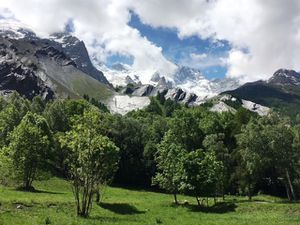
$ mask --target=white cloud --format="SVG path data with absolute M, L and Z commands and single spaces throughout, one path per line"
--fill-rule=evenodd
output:
M 8 8 L 22 22 L 28 24 L 41 33 L 46 34 L 63 29 L 65 23 L 72 17 L 75 27 L 75 34 L 86 42 L 90 52 L 96 55 L 102 60 L 111 53 L 116 53 L 133 56 L 135 69 L 159 68 L 164 74 L 174 69 L 174 64 L 167 60 L 162 54 L 162 49 L 140 35 L 139 31 L 129 26 L 130 10 L 134 11 L 141 18 L 142 22 L 155 27 L 163 27 L 174 28 L 180 38 L 184 38 L 195 35 L 201 38 L 210 38 L 214 40 L 227 40 L 232 48 L 227 58 L 213 61 L 209 53 L 206 59 L 193 58 L 194 65 L 203 66 L 207 64 L 219 62 L 224 63 L 228 68 L 228 75 L 247 81 L 269 77 L 276 70 L 282 67 L 300 70 L 300 0 L 294 0 L 195 0 L 149 0 L 145 1 L 137 0 L 31 0 L 24 1 L 11 0 L 1 0 L 0 6 Z
M 130 0 L 118 1 L 120 0 L 87 0 L 28 0 L 24 1 L 14 0 L 1 0 L 0 4 L 0 8 L 4 9 L 14 14 L 15 18 L 26 24 L 30 25 L 36 33 L 42 36 L 48 35 L 55 32 L 62 31 L 68 21 L 72 20 L 75 29 L 73 34 L 85 42 L 91 55 L 105 61 L 107 57 L 112 54 L 121 54 L 131 56 L 134 58 L 133 68 L 137 70 L 152 70 L 156 69 L 163 73 L 169 73 L 177 67 L 165 58 L 162 53 L 162 49 L 140 35 L 139 31 L 131 27 L 127 24 L 130 20 L 130 12 L 129 7 Z M 0 10 L 1 15 L 3 10 Z
M 205 53 L 199 54 L 191 53 L 190 56 L 193 60 L 203 60 L 207 58 L 207 54 Z
M 182 59 L 179 63 L 182 65 L 187 66 L 194 68 L 202 69 L 206 69 L 210 67 L 217 66 L 225 66 L 226 62 L 224 62 L 224 59 L 220 57 L 209 55 L 205 53 L 198 54 L 194 53 L 191 53 L 186 57 Z
M 267 78 L 278 68 L 283 67 L 300 70 L 300 1 L 296 0 L 288 0 L 284 1 L 280 0 L 212 0 L 208 1 L 204 0 L 193 0 L 189 1 L 179 0 L 175 1 L 169 0 L 164 1 L 156 0 L 149 0 L 145 1 L 135 1 L 134 8 L 141 18 L 143 22 L 151 25 L 155 27 L 172 27 L 178 29 L 178 35 L 182 38 L 194 35 L 197 35 L 202 38 L 209 38 L 222 40 L 226 40 L 233 46 L 226 61 L 228 68 L 228 75 L 240 78 L 245 81 L 254 80 L 258 78 Z

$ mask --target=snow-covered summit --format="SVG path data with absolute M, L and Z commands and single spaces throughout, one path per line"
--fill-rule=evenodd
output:
M 21 39 L 27 37 L 34 37 L 36 36 L 32 28 L 22 23 L 15 20 L 1 19 L 0 20 L 0 34 L 1 36 L 5 36 L 14 39 Z

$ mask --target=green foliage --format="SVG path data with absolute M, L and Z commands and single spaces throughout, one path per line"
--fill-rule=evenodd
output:
M 152 113 L 159 115 L 161 115 L 162 117 L 163 113 L 163 109 L 158 100 L 153 97 L 151 97 L 150 100 L 150 104 L 146 107 L 146 111 Z
M 143 126 L 137 120 L 130 118 L 118 116 L 114 116 L 105 120 L 103 124 L 107 127 L 107 135 L 120 149 L 120 158 L 119 169 L 116 174 L 116 182 L 126 184 L 128 185 L 141 184 L 145 183 L 145 166 L 143 154 L 144 150 L 144 135 Z
M 90 102 L 90 103 L 98 108 L 102 111 L 105 112 L 109 112 L 109 110 L 101 101 L 94 99 L 96 98 L 91 98 L 86 94 L 84 94 L 83 97 L 86 101 Z
M 9 143 L 8 138 L 9 133 L 19 124 L 22 118 L 22 114 L 21 116 L 20 113 L 14 105 L 9 104 L 1 111 L 0 112 L 0 147 L 3 147 Z
M 204 134 L 199 125 L 201 117 L 201 111 L 187 109 L 183 109 L 181 110 L 176 112 L 172 118 L 171 119 L 169 125 L 172 132 L 174 136 L 174 139 L 184 147 L 187 151 L 191 151 L 201 147 Z
M 214 151 L 208 151 L 206 152 L 200 149 L 187 153 L 185 160 L 184 161 L 184 176 L 183 174 L 184 180 L 182 189 L 186 190 L 191 191 L 196 198 L 199 206 L 200 205 L 199 196 L 216 196 L 217 187 L 219 182 L 222 171 L 223 166 L 221 162 L 217 160 Z
M 261 172 L 267 168 L 274 168 L 281 177 L 286 188 L 288 198 L 291 199 L 291 198 L 295 199 L 296 195 L 294 189 L 290 176 L 291 171 L 293 170 L 298 163 L 300 158 L 299 151 L 296 146 L 297 135 L 294 137 L 288 121 L 279 117 L 277 114 L 273 114 L 268 117 L 252 120 L 242 129 L 242 133 L 238 135 L 239 153 L 242 160 L 241 163 L 243 177 L 242 181 L 246 181 L 248 190 L 249 198 L 251 198 L 251 193 L 256 182 L 261 178 L 260 176 Z
M 75 122 L 74 123 L 71 130 L 67 132 L 65 136 L 62 136 L 60 140 L 63 146 L 67 147 L 69 151 L 67 157 L 67 163 L 73 187 L 73 192 L 75 197 L 77 208 L 77 214 L 86 218 L 89 214 L 92 206 L 93 195 L 100 185 L 111 181 L 114 173 L 116 169 L 119 158 L 118 155 L 118 149 L 113 142 L 112 142 L 106 137 L 98 134 L 97 130 L 93 128 L 91 123 L 94 118 L 89 118 L 93 114 L 88 113 L 84 113 L 83 117 Z
M 158 146 L 158 151 L 155 159 L 157 163 L 158 172 L 157 173 L 153 180 L 153 184 L 158 184 L 161 188 L 174 195 L 174 199 L 176 204 L 178 203 L 176 196 L 179 192 L 182 180 L 183 170 L 183 158 L 186 153 L 184 149 L 174 140 L 174 136 L 171 132 L 167 132 L 162 141 Z
M 46 105 L 45 101 L 40 97 L 42 96 L 36 96 L 32 99 L 30 107 L 31 112 L 37 113 L 38 114 L 42 114 L 44 110 Z
M 4 150 L 11 159 L 13 171 L 11 171 L 18 181 L 22 181 L 22 187 L 26 190 L 30 190 L 32 187 L 32 183 L 36 177 L 38 173 L 44 169 L 48 162 L 50 158 L 51 152 L 51 132 L 45 119 L 37 114 L 33 114 L 29 112 L 24 117 L 19 125 L 14 129 L 10 135 L 10 142 L 7 148 Z

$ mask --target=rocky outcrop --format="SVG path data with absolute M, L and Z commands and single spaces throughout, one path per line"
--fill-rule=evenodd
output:
M 31 63 L 27 64 L 15 55 L 15 47 L 11 45 L 7 46 L 3 43 L 1 44 L 0 59 L 0 89 L 2 95 L 8 94 L 14 91 L 16 91 L 30 99 L 37 95 L 41 95 L 45 100 L 53 99 L 55 95 L 52 89 L 45 84 L 45 83 L 36 73 L 37 68 L 35 64 Z
M 56 33 L 52 35 L 51 42 L 49 42 L 49 45 L 61 50 L 63 52 L 74 61 L 77 66 L 78 69 L 94 78 L 104 84 L 111 86 L 111 85 L 106 78 L 103 73 L 95 68 L 91 61 L 87 50 L 85 45 L 83 41 L 81 41 L 77 38 L 67 33 Z

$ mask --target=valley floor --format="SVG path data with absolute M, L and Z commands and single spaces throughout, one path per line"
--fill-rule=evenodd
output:
M 103 203 L 99 205 L 94 204 L 92 212 L 90 217 L 86 219 L 78 218 L 75 213 L 74 201 L 70 186 L 67 182 L 54 178 L 48 181 L 36 182 L 34 185 L 38 191 L 34 193 L 28 193 L 14 190 L 14 189 L 0 186 L 0 225 L 20 225 L 54 224 L 62 225 L 97 224 L 120 224 L 124 225 L 145 224 L 195 225 L 218 224 L 230 225 L 237 224 L 241 225 L 246 224 L 257 225 L 264 224 L 268 225 L 291 224 L 300 224 L 300 204 L 296 203 L 288 203 L 281 199 L 269 196 L 255 196 L 252 202 L 248 202 L 246 198 L 240 197 L 227 196 L 225 202 L 217 205 L 206 208 L 199 208 L 195 206 L 196 202 L 194 198 L 183 196 L 178 197 L 180 201 L 188 200 L 189 205 L 174 206 L 172 203 L 172 196 L 170 195 L 139 190 L 131 190 L 120 188 L 107 188 L 104 194 Z

